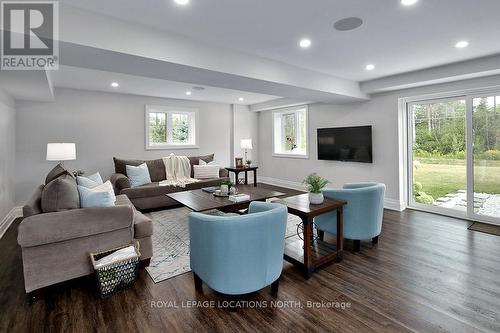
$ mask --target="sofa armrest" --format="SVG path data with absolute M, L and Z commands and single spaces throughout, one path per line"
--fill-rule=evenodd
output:
M 58 212 L 34 215 L 23 220 L 19 226 L 18 233 L 18 244 L 22 247 L 30 247 L 58 242 L 110 232 L 126 228 L 130 229 L 130 242 L 133 237 L 133 228 L 134 212 L 131 206 L 123 205 L 125 206 L 119 206 L 99 208 L 90 208 L 76 209 Z
M 119 173 L 116 173 L 111 176 L 110 180 L 113 186 L 116 195 L 120 194 L 123 189 L 129 188 L 131 187 L 130 182 L 127 176 L 123 174 Z
M 222 178 L 227 178 L 229 175 L 228 169 L 227 171 L 225 168 L 220 168 L 219 171 L 219 177 Z

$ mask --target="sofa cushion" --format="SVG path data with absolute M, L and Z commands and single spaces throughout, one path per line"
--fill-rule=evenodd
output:
M 23 217 L 25 218 L 42 213 L 41 202 L 42 190 L 43 192 L 44 185 L 40 185 L 33 193 L 23 207 Z
M 139 211 L 135 210 L 134 213 L 134 238 L 142 238 L 152 236 L 153 232 L 153 224 L 151 219 L 147 217 Z
M 53 212 L 79 208 L 80 207 L 80 203 L 76 180 L 73 176 L 67 174 L 63 174 L 46 185 L 43 189 L 41 199 L 41 208 L 44 213 Z
M 162 159 L 158 159 L 146 161 L 142 160 L 131 160 L 119 159 L 114 157 L 115 172 L 122 174 L 127 175 L 126 169 L 126 165 L 137 166 L 142 165 L 140 164 L 146 163 L 150 174 L 151 182 L 158 182 L 166 179 L 166 173 L 165 166 Z
M 187 190 L 199 189 L 205 187 L 216 186 L 220 185 L 225 178 L 218 178 L 214 179 L 206 179 L 202 181 L 194 183 L 187 184 L 185 188 L 174 186 L 159 186 L 159 183 L 156 182 L 133 188 L 123 189 L 121 193 L 126 195 L 130 199 L 150 197 L 161 196 L 171 193 Z
M 60 164 L 58 164 L 48 173 L 46 177 L 45 184 L 46 185 L 52 181 L 56 179 L 60 176 L 64 174 L 70 175 L 70 176 L 74 178 L 73 174 L 63 166 Z
M 211 155 L 198 156 L 188 157 L 189 161 L 190 159 L 191 171 L 191 176 L 193 179 L 194 175 L 194 170 L 193 166 L 195 165 L 199 165 L 199 161 L 202 160 L 208 163 L 214 160 L 214 154 L 209 154 Z
M 151 220 L 143 214 L 136 210 L 129 198 L 125 195 L 116 195 L 116 201 L 115 205 L 120 206 L 125 205 L 133 207 L 134 211 L 134 238 L 138 239 L 139 238 L 150 237 L 153 233 L 153 224 Z

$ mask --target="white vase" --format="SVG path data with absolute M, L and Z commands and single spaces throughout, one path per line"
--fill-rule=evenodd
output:
M 224 195 L 228 194 L 229 190 L 228 185 L 221 185 L 220 188 L 222 194 Z
M 323 193 L 315 193 L 309 192 L 309 200 L 311 204 L 322 204 L 324 200 L 324 198 Z

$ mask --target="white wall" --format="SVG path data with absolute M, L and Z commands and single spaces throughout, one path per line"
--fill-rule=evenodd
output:
M 453 92 L 458 90 L 488 87 L 500 84 L 500 76 L 494 76 L 485 78 L 462 81 L 439 85 L 410 89 L 372 96 L 371 101 L 340 105 L 312 104 L 309 108 L 309 119 L 310 159 L 302 159 L 272 157 L 272 111 L 262 111 L 259 120 L 259 162 L 263 179 L 270 181 L 278 181 L 284 185 L 300 182 L 309 173 L 316 172 L 332 182 L 331 186 L 340 186 L 347 182 L 370 181 L 384 182 L 387 187 L 386 197 L 395 206 L 402 204 L 404 195 L 401 178 L 404 169 L 400 168 L 400 145 L 398 120 L 401 116 L 398 109 L 398 98 L 442 92 Z M 358 125 L 373 125 L 373 149 L 374 163 L 370 164 L 333 161 L 317 161 L 317 150 L 316 129 L 323 127 L 352 126 Z
M 152 159 L 166 156 L 172 152 L 189 156 L 214 153 L 216 161 L 224 166 L 230 163 L 230 145 L 231 111 L 229 104 L 224 104 L 167 99 L 129 95 L 57 88 L 55 92 L 55 101 L 47 103 L 19 101 L 16 105 L 17 134 L 16 139 L 17 166 L 16 173 L 16 202 L 19 206 L 25 201 L 38 184 L 42 183 L 47 173 L 56 163 L 45 161 L 46 146 L 47 142 L 75 142 L 77 146 L 77 160 L 65 163 L 72 169 L 82 169 L 88 174 L 99 171 L 104 178 L 108 178 L 114 170 L 112 158 L 117 157 L 125 158 Z M 199 149 L 177 150 L 163 150 L 145 151 L 144 108 L 146 104 L 199 108 Z
M 254 165 L 258 165 L 258 156 L 257 152 L 258 142 L 258 121 L 259 113 L 250 111 L 248 106 L 240 105 L 234 105 L 233 111 L 234 151 L 234 157 L 245 157 L 244 149 L 241 149 L 241 139 L 252 139 L 253 149 L 248 151 L 247 155 Z M 234 160 L 232 162 L 234 165 Z
M 14 181 L 13 183 L 15 168 L 15 112 L 13 99 L 7 94 L 0 90 L 0 224 L 14 206 Z

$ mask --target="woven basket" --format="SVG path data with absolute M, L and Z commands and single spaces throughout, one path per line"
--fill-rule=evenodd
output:
M 133 258 L 129 258 L 124 260 L 117 260 L 106 265 L 96 268 L 96 261 L 118 250 L 128 247 L 129 245 L 96 253 L 90 253 L 90 257 L 96 274 L 99 289 L 102 298 L 106 298 L 120 291 L 133 286 L 138 273 L 140 253 L 139 250 L 139 244 L 137 241 L 134 245 L 136 254 Z

